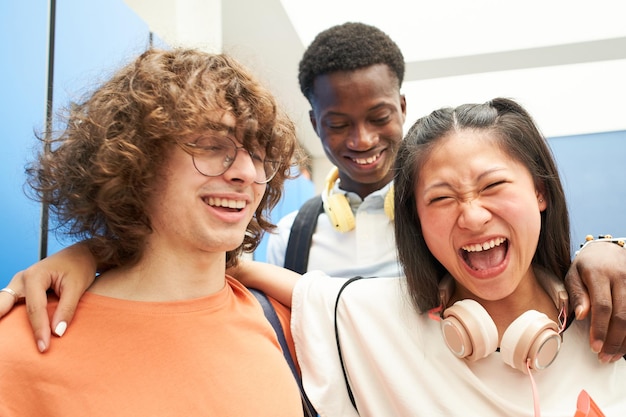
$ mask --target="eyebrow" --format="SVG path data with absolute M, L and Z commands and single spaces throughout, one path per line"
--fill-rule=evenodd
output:
M 233 126 L 228 125 L 221 122 L 215 122 L 209 121 L 206 126 L 206 130 L 209 130 L 221 133 L 225 133 L 229 135 L 235 136 L 235 127 Z
M 378 111 L 376 110 L 385 109 L 390 109 L 394 107 L 395 106 L 391 103 L 385 102 L 380 102 L 371 107 L 366 109 L 367 112 Z M 332 111 L 332 110 L 323 114 L 322 118 L 324 118 L 330 116 L 346 116 L 347 114 L 342 112 Z
M 236 138 L 235 129 L 232 127 L 224 126 L 220 126 L 222 127 L 211 129 L 219 134 L 223 134 L 227 136 L 232 138 Z

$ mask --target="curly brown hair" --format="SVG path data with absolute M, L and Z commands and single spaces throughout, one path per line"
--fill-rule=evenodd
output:
M 244 251 L 251 252 L 258 246 L 263 232 L 275 229 L 267 216 L 281 198 L 284 180 L 290 177 L 290 165 L 301 155 L 292 121 L 279 107 L 273 95 L 233 58 L 222 54 L 212 54 L 193 49 L 178 48 L 170 50 L 150 49 L 116 73 L 83 101 L 66 110 L 64 129 L 58 136 L 44 135 L 45 149 L 27 169 L 28 183 L 32 188 L 34 198 L 49 205 L 59 227 L 70 236 L 89 239 L 90 247 L 102 269 L 138 261 L 142 253 L 146 238 L 153 231 L 146 210 L 146 203 L 154 190 L 156 176 L 174 144 L 213 125 L 211 115 L 218 111 L 228 112 L 236 118 L 236 126 L 246 131 L 242 142 L 246 149 L 265 148 L 267 158 L 281 160 L 278 172 L 267 185 L 266 191 L 239 247 L 227 253 L 227 266 L 236 265 L 238 256 Z

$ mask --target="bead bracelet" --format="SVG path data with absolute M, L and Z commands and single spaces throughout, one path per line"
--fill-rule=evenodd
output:
M 583 249 L 586 246 L 591 243 L 598 242 L 609 242 L 614 243 L 621 247 L 625 247 L 626 237 L 617 238 L 613 238 L 612 235 L 599 235 L 596 240 L 592 235 L 587 235 L 585 238 L 585 242 L 580 245 L 580 249 L 575 252 L 575 256 L 579 254 Z

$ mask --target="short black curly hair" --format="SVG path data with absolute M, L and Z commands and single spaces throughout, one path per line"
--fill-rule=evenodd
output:
M 397 77 L 399 88 L 402 84 L 405 70 L 404 58 L 397 44 L 384 32 L 373 26 L 357 22 L 347 22 L 343 24 L 334 26 L 319 33 L 304 53 L 299 65 L 299 81 L 301 91 L 310 102 L 315 78 L 321 75 L 336 71 L 350 71 L 371 66 L 377 64 L 386 64 Z

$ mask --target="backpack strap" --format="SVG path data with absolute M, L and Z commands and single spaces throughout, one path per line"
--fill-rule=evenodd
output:
M 261 305 L 263 309 L 265 316 L 272 326 L 275 332 L 284 356 L 299 387 L 303 405 L 303 410 L 306 417 L 310 417 L 317 416 L 317 413 L 305 393 L 303 387 L 302 382 L 289 349 L 284 333 L 282 325 L 272 304 L 264 293 L 256 289 L 248 288 L 248 289 L 256 298 Z
M 312 236 L 316 227 L 319 214 L 323 213 L 323 205 L 321 196 L 315 196 L 308 200 L 302 205 L 297 214 L 291 229 L 285 256 L 284 267 L 298 273 L 303 274 L 307 271 Z
M 342 293 L 348 285 L 354 282 L 363 278 L 362 276 L 356 276 L 351 278 L 344 283 L 338 292 L 335 304 L 334 311 L 334 325 L 335 335 L 339 358 L 349 398 L 353 406 L 358 414 L 358 408 L 357 408 L 353 393 L 349 383 L 347 372 L 345 368 L 343 356 L 340 343 L 338 323 L 338 308 L 340 297 Z

